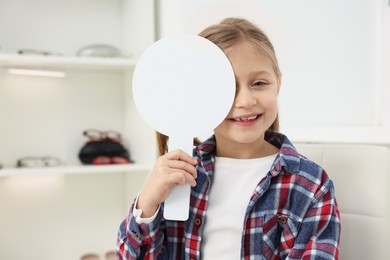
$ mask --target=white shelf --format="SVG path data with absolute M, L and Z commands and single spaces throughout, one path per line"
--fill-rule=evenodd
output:
M 85 174 L 106 173 L 137 172 L 141 172 L 148 171 L 151 167 L 146 165 L 132 164 L 127 164 L 125 165 L 101 165 L 97 166 L 93 165 L 88 165 L 66 166 L 56 167 L 34 168 L 6 168 L 0 169 L 0 177 L 7 177 L 27 175 L 51 175 L 74 174 Z
M 136 60 L 132 58 L 111 58 L 89 57 L 67 56 L 48 56 L 28 55 L 10 54 L 4 53 L 0 55 L 0 67 L 4 69 L 11 68 L 25 68 L 48 69 L 80 69 L 103 70 L 124 70 L 134 68 L 136 63 Z

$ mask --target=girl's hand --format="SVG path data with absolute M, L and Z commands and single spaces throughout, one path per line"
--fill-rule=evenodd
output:
M 165 201 L 171 189 L 176 185 L 187 183 L 194 187 L 196 184 L 197 172 L 196 170 L 197 160 L 180 150 L 174 150 L 158 158 L 157 161 L 149 175 L 146 181 L 142 191 L 139 196 L 138 201 L 137 208 L 143 210 L 142 217 L 145 218 L 151 217 L 156 211 L 159 205 L 164 201 Z

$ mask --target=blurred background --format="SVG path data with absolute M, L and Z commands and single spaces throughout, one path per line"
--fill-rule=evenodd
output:
M 390 3 L 386 0 L 126 0 L 0 0 L 0 255 L 0 259 L 59 259 L 80 259 L 84 255 L 93 253 L 105 260 L 105 254 L 115 249 L 117 231 L 157 155 L 153 131 L 139 116 L 134 106 L 131 93 L 132 75 L 138 59 L 146 48 L 160 38 L 179 33 L 198 33 L 204 28 L 229 16 L 246 18 L 258 25 L 267 33 L 275 47 L 283 75 L 279 104 L 280 108 L 281 130 L 297 143 L 329 143 L 390 145 Z M 120 135 L 119 141 L 128 151 L 132 161 L 122 164 L 114 160 L 104 163 L 82 164 L 78 153 L 85 143 L 109 139 L 107 132 L 114 131 Z M 99 130 L 98 140 L 82 133 L 89 129 Z

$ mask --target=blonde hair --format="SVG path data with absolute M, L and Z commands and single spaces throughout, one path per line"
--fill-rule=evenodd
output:
M 281 81 L 281 74 L 274 48 L 270 40 L 262 30 L 252 23 L 245 19 L 239 18 L 226 18 L 218 24 L 212 25 L 203 30 L 199 35 L 209 40 L 225 51 L 237 44 L 243 41 L 250 42 L 266 55 L 271 61 L 273 65 L 273 69 L 279 85 Z M 157 139 L 159 154 L 162 155 L 167 152 L 167 145 L 168 137 L 162 134 L 157 132 Z M 268 130 L 279 131 L 279 120 L 277 115 L 275 120 Z M 195 138 L 193 143 L 196 145 L 200 143 L 199 140 Z

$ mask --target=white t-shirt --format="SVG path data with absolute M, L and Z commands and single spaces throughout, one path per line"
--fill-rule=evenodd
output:
M 212 186 L 209 197 L 209 201 L 205 225 L 202 236 L 202 259 L 206 260 L 225 259 L 240 259 L 242 233 L 245 213 L 249 202 L 255 188 L 262 178 L 266 176 L 278 154 L 266 157 L 251 159 L 234 159 L 230 158 L 216 157 Z

